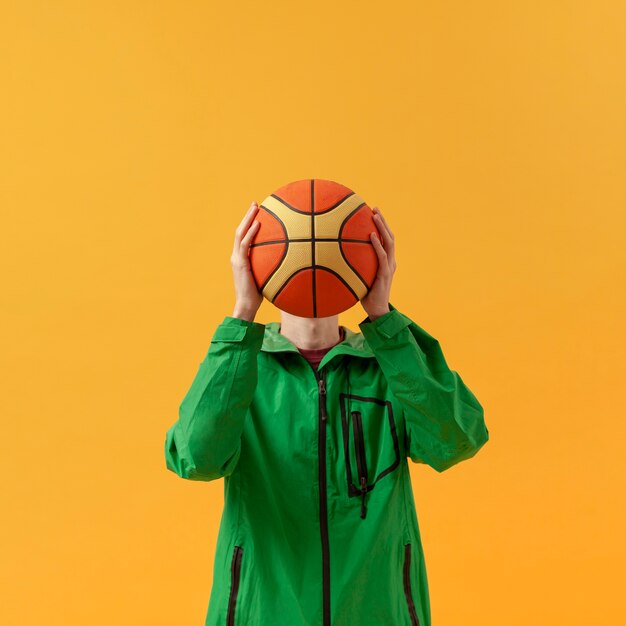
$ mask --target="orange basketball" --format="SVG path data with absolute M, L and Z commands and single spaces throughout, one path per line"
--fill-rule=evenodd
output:
M 364 200 L 350 189 L 334 181 L 319 179 L 304 179 L 287 184 L 268 196 L 260 205 L 255 218 L 261 223 L 251 243 L 249 255 L 252 272 L 258 288 L 266 298 L 280 309 L 295 315 L 305 317 L 328 317 L 347 310 L 368 293 L 375 279 L 378 268 L 378 258 L 370 238 L 372 231 L 383 240 L 373 220 L 373 213 Z

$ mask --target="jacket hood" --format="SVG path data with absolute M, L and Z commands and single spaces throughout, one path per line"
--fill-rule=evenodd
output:
M 348 327 L 339 325 L 344 329 L 345 335 L 343 341 L 332 347 L 324 357 L 323 362 L 325 363 L 337 354 L 346 354 L 363 357 L 374 357 L 374 354 L 365 339 L 362 333 L 353 331 Z M 280 328 L 280 322 L 274 321 L 265 324 L 265 330 L 261 350 L 267 352 L 284 352 L 286 351 L 299 352 L 297 346 L 286 337 L 279 332 Z

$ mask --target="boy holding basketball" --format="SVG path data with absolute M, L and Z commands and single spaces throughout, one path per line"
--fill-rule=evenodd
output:
M 394 236 L 381 212 L 375 208 L 373 218 L 382 240 L 372 234 L 371 240 L 379 261 L 376 279 L 361 303 L 368 317 L 359 324 L 360 334 L 338 324 L 338 317 L 304 318 L 281 311 L 281 322 L 260 323 L 253 321 L 263 299 L 249 267 L 249 245 L 259 225 L 254 218 L 258 208 L 254 202 L 236 230 L 231 260 L 236 294 L 235 310 L 216 328 L 210 347 L 180 407 L 180 419 L 166 432 L 165 453 L 168 469 L 189 480 L 208 481 L 224 477 L 225 497 L 213 568 L 213 584 L 205 625 L 240 624 L 276 626 L 431 626 L 427 576 L 407 460 L 427 464 L 440 473 L 475 454 L 489 439 L 482 406 L 457 373 L 448 367 L 438 341 L 389 302 L 392 279 L 396 269 Z

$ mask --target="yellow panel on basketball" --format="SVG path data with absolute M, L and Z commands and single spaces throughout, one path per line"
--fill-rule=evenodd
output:
M 274 272 L 267 281 L 263 289 L 263 294 L 272 302 L 278 292 L 288 281 L 293 274 L 302 269 L 311 268 L 312 264 L 312 255 L 311 244 L 307 242 L 290 241 L 287 246 L 287 250 L 282 260 Z
M 292 276 L 290 280 L 286 282 L 275 298 L 274 303 L 277 307 L 281 309 L 302 317 L 314 317 L 313 310 L 313 297 L 303 297 L 303 294 L 313 294 L 312 280 L 313 272 L 311 268 L 305 268 Z
M 287 239 L 295 239 L 310 238 L 312 231 L 312 221 L 310 213 L 305 214 L 294 210 L 273 196 L 270 196 L 264 200 L 261 206 L 282 223 Z
M 315 241 L 315 256 L 316 268 L 320 266 L 336 274 L 346 286 L 354 295 L 353 304 L 367 294 L 368 286 L 347 262 L 342 253 L 341 244 L 336 241 L 332 242 L 324 241 Z M 372 244 L 368 247 L 373 249 Z
M 318 179 L 303 179 L 285 185 L 262 201 L 259 212 L 263 211 L 262 224 L 251 243 L 250 260 L 253 275 L 259 289 L 267 299 L 286 312 L 305 317 L 326 317 L 345 311 L 365 296 L 371 287 L 378 268 L 377 256 L 370 239 L 370 232 L 380 234 L 374 223 L 372 211 L 361 197 L 345 186 L 330 180 Z
M 341 202 L 337 207 L 315 216 L 315 238 L 330 238 L 337 239 L 340 235 L 343 223 L 349 220 L 351 216 L 359 206 L 364 204 L 363 200 L 355 194 Z M 365 208 L 371 213 L 371 209 Z
M 250 248 L 249 257 L 252 273 L 257 285 L 264 286 L 269 277 L 274 274 L 284 257 L 287 247 L 287 242 L 280 243 L 269 243 L 255 246 Z

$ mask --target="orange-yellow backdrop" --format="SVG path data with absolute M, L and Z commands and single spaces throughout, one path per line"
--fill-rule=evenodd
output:
M 203 623 L 211 582 L 213 552 L 223 499 L 223 484 L 183 481 L 165 469 L 163 441 L 218 322 L 231 313 L 234 299 L 229 260 L 234 229 L 250 204 L 291 180 L 316 176 L 341 181 L 381 208 L 396 235 L 398 265 L 391 302 L 439 339 L 450 365 L 462 375 L 484 405 L 491 439 L 475 458 L 440 474 L 425 465 L 410 468 L 428 567 L 434 626 L 574 626 L 626 624 L 624 601 L 624 350 L 626 159 L 626 4 L 616 1 L 330 3 L 157 1 L 64 2 L 3 2 L 0 173 L 2 284 L 2 546 L 0 622 L 7 625 L 198 625 Z M 358 304 L 339 318 L 355 330 L 364 313 Z M 265 301 L 257 320 L 278 319 L 278 311 Z

